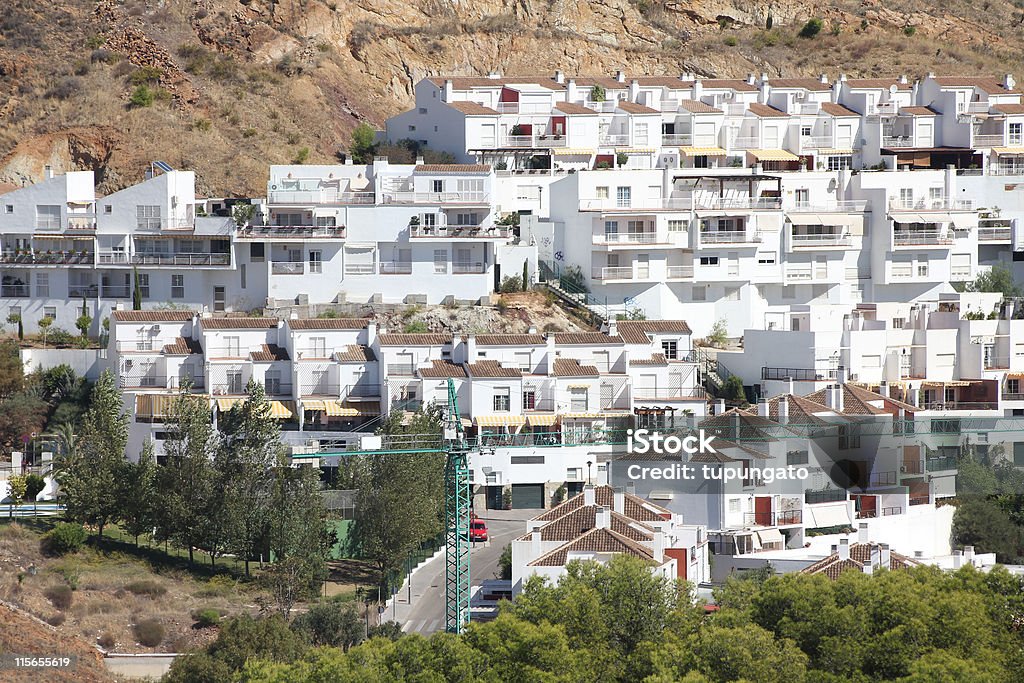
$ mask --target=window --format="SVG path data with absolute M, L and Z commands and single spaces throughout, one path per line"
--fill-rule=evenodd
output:
M 434 180 L 430 182 L 432 187 L 432 192 L 437 193 L 443 193 L 443 180 Z
M 892 329 L 903 329 L 905 324 L 905 318 L 892 318 Z
M 800 451 L 787 451 L 787 466 L 804 465 L 808 464 L 809 461 L 808 450 L 802 450 Z
M 226 351 L 228 357 L 237 357 L 241 355 L 240 350 L 240 337 L 234 336 L 228 336 L 230 337 L 225 337 Z
M 1021 146 L 1024 142 L 1024 124 L 1020 123 L 1010 123 L 1008 126 L 1008 144 L 1011 146 Z
M 914 200 L 913 188 L 900 188 L 900 205 L 905 208 L 909 208 L 913 206 Z
M 271 395 L 277 395 L 281 393 L 281 385 L 280 370 L 268 370 L 265 375 L 264 382 L 264 386 L 266 394 Z
M 838 449 L 843 450 L 856 449 L 860 448 L 860 435 L 857 425 L 840 425 L 838 429 Z
M 662 340 L 661 345 L 666 359 L 673 360 L 678 359 L 678 345 L 677 340 Z
M 731 513 L 739 513 L 741 510 L 741 503 L 740 499 L 736 498 L 730 498 L 728 501 L 728 511 Z
M 631 205 L 631 188 L 628 186 L 618 186 L 616 192 L 616 206 L 620 208 L 629 208 Z
M 315 219 L 315 225 L 318 227 L 337 227 L 337 216 L 316 216 Z
M 586 412 L 588 409 L 588 389 L 585 387 L 570 387 L 570 410 L 577 412 Z
M 774 253 L 758 253 L 758 265 L 774 265 L 776 262 L 776 257 Z
M 609 186 L 599 186 L 595 188 L 595 193 L 596 198 L 601 199 L 609 199 Z
M 242 263 L 239 267 L 240 281 L 240 286 L 243 290 L 247 288 L 247 278 L 246 265 Z
M 158 205 L 137 205 L 137 228 L 143 230 L 148 230 L 159 229 L 161 226 L 161 207 Z
M 36 277 L 36 297 L 49 297 L 49 274 L 45 273 L 39 273 Z
M 411 132 L 415 132 L 416 130 L 416 126 L 414 125 L 410 125 L 409 124 L 408 129 Z
M 177 274 L 175 275 L 171 275 L 171 299 L 180 299 L 184 298 L 184 275 Z
M 326 337 L 312 337 L 310 340 L 310 351 L 312 356 L 318 358 L 326 358 L 328 354 L 326 350 Z
M 257 262 L 265 262 L 265 245 L 262 243 L 252 243 L 249 245 L 250 257 L 250 262 L 256 263 Z
M 1013 459 L 1015 467 L 1024 467 L 1024 442 L 1013 442 Z
M 418 113 L 422 115 L 427 113 L 427 109 L 424 107 L 419 107 L 418 109 Z
M 226 388 L 228 393 L 235 394 L 239 394 L 243 392 L 243 386 L 244 388 L 242 372 L 240 369 L 230 369 L 226 371 Z
M 681 232 L 686 230 L 686 221 L 682 220 L 668 220 L 667 224 L 667 228 L 669 232 Z
M 479 224 L 478 215 L 475 213 L 457 213 L 455 224 L 461 226 L 478 226 Z
M 150 278 L 149 274 L 137 274 L 140 294 L 143 299 L 150 298 Z
M 309 273 L 322 273 L 322 250 L 309 250 Z
M 848 170 L 852 168 L 852 157 L 847 155 L 831 155 L 827 157 L 827 168 L 829 171 Z
M 920 277 L 927 277 L 929 273 L 929 266 L 928 259 L 927 255 L 919 255 L 918 259 L 917 268 L 917 275 Z
M 9 204 L 5 206 L 5 212 L 8 214 L 13 214 L 14 212 L 14 206 Z
M 692 301 L 707 301 L 707 287 L 703 285 L 696 285 L 692 287 L 691 293 L 691 297 Z
M 508 412 L 511 410 L 510 395 L 510 387 L 497 387 L 493 397 L 494 412 Z
M 151 351 L 153 348 L 152 338 L 144 328 L 139 328 L 136 332 L 136 342 L 135 346 L 137 351 Z
M 434 274 L 446 274 L 448 271 L 448 254 L 447 250 L 441 249 L 433 251 Z
M 528 350 L 527 352 L 516 352 L 515 356 L 517 368 L 526 371 L 532 370 L 531 354 Z
M 715 266 L 719 265 L 719 257 L 715 256 L 703 256 L 699 258 L 699 264 L 702 266 Z
M 648 137 L 649 127 L 647 123 L 637 123 L 635 126 L 635 135 L 634 144 L 639 145 L 646 145 L 648 141 Z
M 51 320 L 56 321 L 57 314 L 57 310 L 56 306 L 45 306 L 43 309 L 43 316 Z
M 795 202 L 798 207 L 805 207 L 809 205 L 809 189 L 805 188 L 795 189 Z
M 535 410 L 537 405 L 536 400 L 536 388 L 528 387 L 523 389 L 522 403 L 523 401 L 523 410 Z

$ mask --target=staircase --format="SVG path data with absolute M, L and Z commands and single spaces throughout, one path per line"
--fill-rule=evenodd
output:
M 545 287 L 559 298 L 565 304 L 584 313 L 596 328 L 604 322 L 608 321 L 612 314 L 609 309 L 607 299 L 599 299 L 558 271 L 550 269 L 542 261 L 541 276 Z
M 705 347 L 694 346 L 687 360 L 697 363 L 703 382 L 705 390 L 714 397 L 722 397 L 724 393 L 724 384 L 733 373 L 717 359 L 717 353 L 713 354 Z

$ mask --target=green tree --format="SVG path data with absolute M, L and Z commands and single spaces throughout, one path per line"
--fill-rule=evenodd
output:
M 0 341 L 0 400 L 8 398 L 24 389 L 24 366 L 21 360 L 19 347 L 17 343 L 11 340 Z
M 306 637 L 313 646 L 337 647 L 347 651 L 353 646 L 361 642 L 364 636 L 363 620 L 354 603 L 347 603 L 334 599 L 327 599 L 314 605 L 306 612 L 296 617 L 291 624 L 292 629 Z
M 442 531 L 444 455 L 440 454 L 414 454 L 402 458 L 365 456 L 361 470 L 357 475 L 358 496 L 352 538 L 361 555 L 375 563 L 383 580 L 389 573 L 399 571 L 411 552 L 426 540 L 434 537 Z M 403 414 L 397 410 L 389 415 L 379 433 L 387 435 L 441 435 L 442 410 L 433 403 L 417 411 L 406 423 Z
M 142 310 L 142 295 L 139 274 L 137 268 L 133 267 L 133 285 L 132 296 L 133 310 Z
M 606 91 L 601 85 L 595 84 L 590 91 L 590 100 L 594 102 L 604 102 L 606 98 Z
M 143 83 L 136 86 L 129 98 L 130 103 L 136 107 L 142 108 L 151 106 L 155 100 L 156 96 L 156 92 L 146 84 Z
M 56 476 L 62 492 L 62 499 L 67 506 L 67 516 L 75 521 L 96 526 L 101 540 L 106 524 L 116 519 L 120 508 L 119 491 L 117 480 L 123 463 L 128 434 L 128 416 L 123 411 L 121 394 L 113 375 L 109 370 L 105 370 L 93 388 L 90 398 L 90 407 L 86 413 L 74 449 L 70 449 L 57 459 Z
M 823 28 L 823 21 L 819 18 L 812 18 L 805 23 L 799 32 L 799 36 L 803 38 L 811 39 L 817 36 Z
M 746 393 L 741 379 L 736 375 L 730 375 L 726 380 L 724 384 L 723 391 L 724 399 L 732 401 L 746 401 Z
M 13 517 L 13 511 L 14 507 L 19 505 L 24 501 L 27 489 L 27 481 L 25 476 L 19 474 L 11 476 L 8 480 L 9 492 L 8 490 L 9 517 Z
M 375 147 L 376 131 L 367 122 L 360 122 L 352 132 L 349 148 L 349 152 L 354 163 L 359 164 L 368 164 L 372 162 L 375 151 Z
M 157 488 L 159 492 L 157 536 L 160 540 L 169 540 L 188 550 L 190 563 L 194 562 L 194 549 L 208 539 L 209 522 L 204 513 L 213 497 L 220 494 L 215 490 L 211 460 L 215 447 L 210 410 L 204 398 L 187 393 L 187 386 L 172 402 L 166 422 L 167 438 L 164 443 L 164 465 L 159 468 L 157 475 Z
M 26 488 L 24 496 L 24 500 L 28 502 L 36 502 L 38 495 L 45 489 L 46 483 L 44 478 L 38 474 L 32 473 L 26 476 Z
M 16 313 L 8 314 L 7 321 L 8 323 L 17 325 L 18 339 L 22 341 L 24 340 L 24 329 L 21 315 Z
M 43 347 L 46 348 L 46 342 L 47 338 L 48 330 L 51 326 L 53 322 L 53 319 L 47 316 L 43 316 L 37 323 L 38 327 L 42 330 L 43 338 Z
M 1002 293 L 1004 297 L 1009 298 L 1024 296 L 1024 290 L 1015 282 L 1011 270 L 1005 265 L 997 263 L 987 271 L 979 273 L 974 282 L 967 285 L 967 291 L 976 292 L 995 292 Z
M 153 452 L 153 442 L 147 439 L 137 462 L 125 460 L 122 464 L 118 479 L 120 503 L 119 517 L 123 529 L 133 536 L 137 547 L 140 534 L 152 532 L 157 520 L 155 502 L 158 498 L 156 486 L 157 468 Z
M 529 287 L 529 271 L 528 262 L 524 260 L 521 279 L 522 283 L 522 291 L 524 292 L 528 291 Z
M 276 615 L 258 619 L 248 615 L 242 615 L 222 622 L 216 640 L 208 645 L 203 652 L 177 658 L 163 680 L 170 683 L 219 683 L 230 680 L 232 673 L 241 670 L 247 661 L 257 659 L 267 662 L 294 662 L 308 649 L 302 637 L 288 627 L 287 621 Z
M 953 519 L 953 541 L 957 546 L 974 545 L 979 552 L 994 552 L 999 563 L 1019 564 L 1024 556 L 1024 530 L 1012 521 L 1009 515 L 997 502 L 979 497 L 969 497 L 960 501 Z
M 85 299 L 83 296 L 82 308 L 75 324 L 76 328 L 78 329 L 83 340 L 88 338 L 88 332 L 92 322 L 92 318 L 89 314 L 87 304 Z

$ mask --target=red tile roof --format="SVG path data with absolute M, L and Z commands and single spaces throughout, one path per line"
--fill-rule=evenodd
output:
M 565 358 L 555 358 L 553 366 L 553 375 L 557 377 L 576 377 L 599 376 L 599 372 L 595 366 L 583 366 L 577 359 Z
M 836 103 L 829 102 L 821 104 L 821 110 L 830 115 L 836 117 L 856 117 L 861 115 L 854 111 Z
M 452 336 L 439 333 L 389 333 L 379 335 L 379 342 L 381 346 L 428 346 L 448 344 L 452 342 Z
M 561 345 L 623 345 L 623 340 L 618 336 L 611 336 L 598 332 L 568 332 L 566 333 L 555 333 L 555 343 Z
M 360 345 L 349 345 L 343 350 L 335 351 L 335 357 L 338 362 L 367 362 L 377 360 L 369 347 Z
M 995 112 L 1006 114 L 1024 114 L 1024 104 L 1016 103 L 1007 103 L 1003 104 L 996 104 L 991 107 Z
M 602 76 L 578 76 L 575 79 L 578 86 L 588 88 L 599 85 L 608 90 L 623 90 L 629 87 L 628 83 L 629 79 L 627 77 L 626 82 L 620 82 L 616 79 L 612 77 Z
M 437 76 L 427 78 L 430 82 L 439 87 L 443 87 L 446 80 L 450 80 L 455 91 L 465 91 L 476 89 L 499 88 L 511 85 L 538 85 L 553 90 L 559 90 L 564 89 L 564 85 L 559 84 L 550 79 L 528 76 L 519 78 L 513 77 L 492 78 L 484 77 Z
M 440 173 L 463 174 L 489 174 L 492 168 L 488 165 L 474 164 L 421 164 L 414 167 L 414 172 L 436 174 Z
M 495 110 L 475 102 L 461 100 L 444 103 L 448 106 L 466 115 L 497 115 L 500 113 Z
M 120 322 L 181 322 L 190 321 L 197 313 L 192 311 L 170 310 L 116 310 L 111 313 L 114 320 Z
M 872 551 L 879 544 L 871 543 L 855 543 L 849 546 L 850 559 L 841 560 L 838 551 L 802 569 L 800 573 L 809 574 L 822 574 L 835 581 L 843 571 L 850 570 L 863 571 L 864 565 L 870 563 Z M 879 569 L 900 570 L 922 565 L 919 562 L 899 553 L 890 552 L 890 558 L 889 567 L 879 567 Z
M 260 362 L 281 361 L 288 361 L 289 357 L 287 351 L 283 348 L 273 344 L 262 344 L 260 350 L 250 352 L 249 356 L 252 361 Z
M 474 377 L 485 378 L 508 378 L 513 377 L 517 378 L 522 376 L 522 370 L 515 368 L 503 367 L 498 361 L 492 360 L 482 360 L 472 364 L 468 364 L 469 373 Z
M 433 360 L 431 367 L 418 369 L 418 373 L 421 377 L 432 378 L 465 378 L 467 375 L 465 368 L 461 365 L 444 360 Z
M 277 327 L 279 320 L 275 318 L 249 317 L 239 317 L 217 318 L 208 317 L 206 318 L 200 318 L 200 324 L 203 329 L 268 329 Z
M 748 83 L 744 80 L 738 79 L 706 79 L 701 81 L 704 89 L 731 89 L 740 92 L 755 92 L 759 89 L 755 85 Z
M 1007 89 L 998 79 L 990 77 L 940 77 L 933 79 L 942 87 L 962 88 L 971 87 L 976 88 L 988 94 L 1014 94 L 1022 92 L 1018 89 Z
M 202 348 L 199 342 L 191 338 L 177 337 L 174 342 L 163 347 L 163 354 L 168 355 L 187 355 L 202 354 Z
M 636 103 L 622 100 L 617 103 L 618 108 L 630 114 L 661 114 L 658 110 Z
M 749 111 L 759 117 L 788 117 L 789 114 L 768 105 L 757 103 L 753 103 L 748 106 Z
M 900 115 L 918 116 L 934 116 L 938 115 L 938 112 L 926 106 L 910 106 L 908 107 L 902 107 L 898 110 Z
M 542 541 L 570 541 L 595 528 L 597 521 L 597 505 L 579 507 L 539 528 Z M 610 528 L 615 532 L 636 541 L 652 540 L 655 530 L 644 524 L 631 519 L 622 514 L 610 511 L 611 524 Z M 533 531 L 522 536 L 517 540 L 531 540 Z
M 294 330 L 357 330 L 364 329 L 371 320 L 360 318 L 312 318 L 310 319 L 298 319 L 288 320 L 289 327 Z
M 698 100 L 682 100 L 680 103 L 680 107 L 691 113 L 715 113 L 719 114 L 724 112 L 719 109 Z
M 771 88 L 796 89 L 802 89 L 819 92 L 831 90 L 831 85 L 827 82 L 823 83 L 820 78 L 771 78 L 766 82 Z
M 610 529 L 593 529 L 583 534 L 576 539 L 530 562 L 528 566 L 562 566 L 567 564 L 569 552 L 594 553 L 620 553 L 629 554 L 648 561 L 653 561 L 653 551 L 647 547 Z
M 628 344 L 651 344 L 651 339 L 648 335 L 659 333 L 670 333 L 691 334 L 692 332 L 687 322 L 682 320 L 652 320 L 650 321 L 618 321 L 617 326 L 618 335 Z
M 633 494 L 625 493 L 623 513 L 627 518 L 640 522 L 656 522 L 666 520 L 665 515 L 671 515 L 670 511 Z M 540 521 L 553 521 L 584 505 L 585 494 L 578 494 L 533 519 Z M 614 509 L 614 488 L 608 485 L 594 486 L 595 492 L 595 503 L 603 507 Z
M 572 115 L 597 115 L 597 112 L 587 107 L 573 103 L 567 102 L 559 102 L 554 105 L 555 109 L 561 112 Z
M 538 346 L 545 345 L 546 341 L 544 335 L 538 334 L 476 334 L 475 339 L 477 344 L 484 346 Z
M 888 90 L 892 85 L 896 85 L 898 90 L 908 91 L 912 89 L 911 83 L 901 83 L 897 77 L 891 78 L 873 78 L 849 79 L 845 82 L 849 88 L 856 89 L 884 89 Z
M 642 359 L 633 359 L 629 361 L 630 366 L 660 366 L 667 365 L 668 361 L 663 353 L 653 353 L 650 358 Z
M 695 82 L 691 80 L 683 80 L 677 77 L 669 76 L 643 76 L 635 78 L 639 85 L 643 87 L 662 87 L 672 89 L 691 89 Z

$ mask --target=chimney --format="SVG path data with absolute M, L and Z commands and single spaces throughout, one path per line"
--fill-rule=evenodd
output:
M 720 398 L 715 401 L 713 414 L 717 416 L 724 414 L 725 410 L 725 400 Z
M 530 326 L 528 329 L 528 334 L 534 335 L 537 334 L 537 328 L 534 326 Z
M 840 560 L 849 560 L 850 558 L 849 540 L 845 538 L 839 540 L 838 554 Z
M 417 155 L 415 162 L 416 165 L 423 165 L 425 162 L 424 157 L 421 155 Z
M 564 72 L 560 70 L 555 71 L 554 79 L 557 84 L 565 84 L 565 79 Z
M 531 559 L 537 559 L 542 553 L 542 535 L 540 530 L 534 530 L 531 535 Z
M 928 72 L 927 74 L 927 78 L 930 79 L 934 79 L 935 77 L 935 76 L 934 72 Z
M 869 575 L 873 574 L 874 568 L 870 560 L 865 562 L 862 566 L 863 573 Z
M 610 529 L 611 521 L 611 510 L 602 506 L 597 506 L 595 513 L 595 528 L 600 529 Z
M 639 81 L 635 79 L 631 79 L 629 86 L 629 99 L 634 102 L 638 99 L 639 95 Z
M 778 422 L 781 424 L 787 424 L 789 416 L 788 396 L 783 396 L 779 398 L 778 409 Z
M 615 80 L 620 83 L 625 83 L 626 75 L 624 71 L 620 70 L 616 71 Z
M 488 78 L 493 80 L 497 80 L 501 78 L 501 73 L 497 71 L 492 71 L 488 73 Z
M 838 545 L 834 544 L 832 544 L 830 548 L 830 554 L 837 554 L 838 552 Z
M 955 570 L 960 569 L 963 565 L 963 552 L 960 550 L 955 550 L 953 553 L 953 569 Z
M 54 175 L 52 167 L 53 166 L 47 165 L 44 168 L 44 179 L 53 179 Z
M 1003 86 L 1008 90 L 1012 90 L 1015 88 L 1016 82 L 1012 74 L 1007 73 L 1004 77 Z
M 475 334 L 468 334 L 466 342 L 466 362 L 472 364 L 477 361 L 477 350 Z
M 769 404 L 767 398 L 760 398 L 758 401 L 758 414 L 760 417 L 767 418 L 769 417 Z
M 377 338 L 377 322 L 368 322 L 366 329 L 367 339 L 366 343 L 368 347 L 372 347 L 375 343 Z
M 900 85 L 904 85 L 908 84 L 908 80 L 907 76 L 904 74 L 899 77 L 898 81 Z
M 624 514 L 625 492 L 620 489 L 616 489 L 613 494 L 613 511 L 619 514 Z
M 732 414 L 733 436 L 734 440 L 738 441 L 740 437 L 741 431 L 741 420 L 739 411 L 738 410 Z
M 756 77 L 754 73 L 748 73 L 748 74 L 746 78 L 746 83 L 749 85 L 754 85 L 756 82 Z
M 882 568 L 889 569 L 891 565 L 891 551 L 889 545 L 885 543 L 879 544 L 880 554 L 880 565 Z
M 593 485 L 588 484 L 584 488 L 583 492 L 584 498 L 583 502 L 584 506 L 590 506 L 596 504 L 596 491 Z
M 836 410 L 835 402 L 836 400 L 836 395 L 834 391 L 834 385 L 828 385 L 825 391 L 826 407 L 832 410 Z
M 822 73 L 820 76 L 820 81 L 822 84 L 826 84 L 829 82 L 828 79 L 827 74 Z
M 665 539 L 665 534 L 661 531 L 656 531 L 654 535 L 653 542 L 654 561 L 659 564 L 664 561 Z
M 848 80 L 847 75 L 848 74 L 842 73 L 841 73 L 839 77 L 839 81 L 843 83 L 844 83 Z
M 609 320 L 607 324 L 607 333 L 609 337 L 614 337 L 618 335 L 617 326 L 617 322 L 614 318 Z
M 865 544 L 869 543 L 869 528 L 867 522 L 860 522 L 858 525 L 858 543 Z
M 445 79 L 442 91 L 442 101 L 447 102 L 451 102 L 454 92 L 453 82 L 449 79 Z
M 577 87 L 575 79 L 571 78 L 567 80 L 566 87 L 566 101 L 571 102 L 575 102 L 577 98 Z
M 882 380 L 879 384 L 878 394 L 885 397 L 889 398 L 889 386 L 886 380 Z
M 972 545 L 965 545 L 963 551 L 964 563 L 968 565 L 974 565 L 975 556 L 975 547 Z
M 549 333 L 546 337 L 545 370 L 545 374 L 549 376 L 553 374 L 556 350 L 555 349 L 555 337 L 553 333 Z

